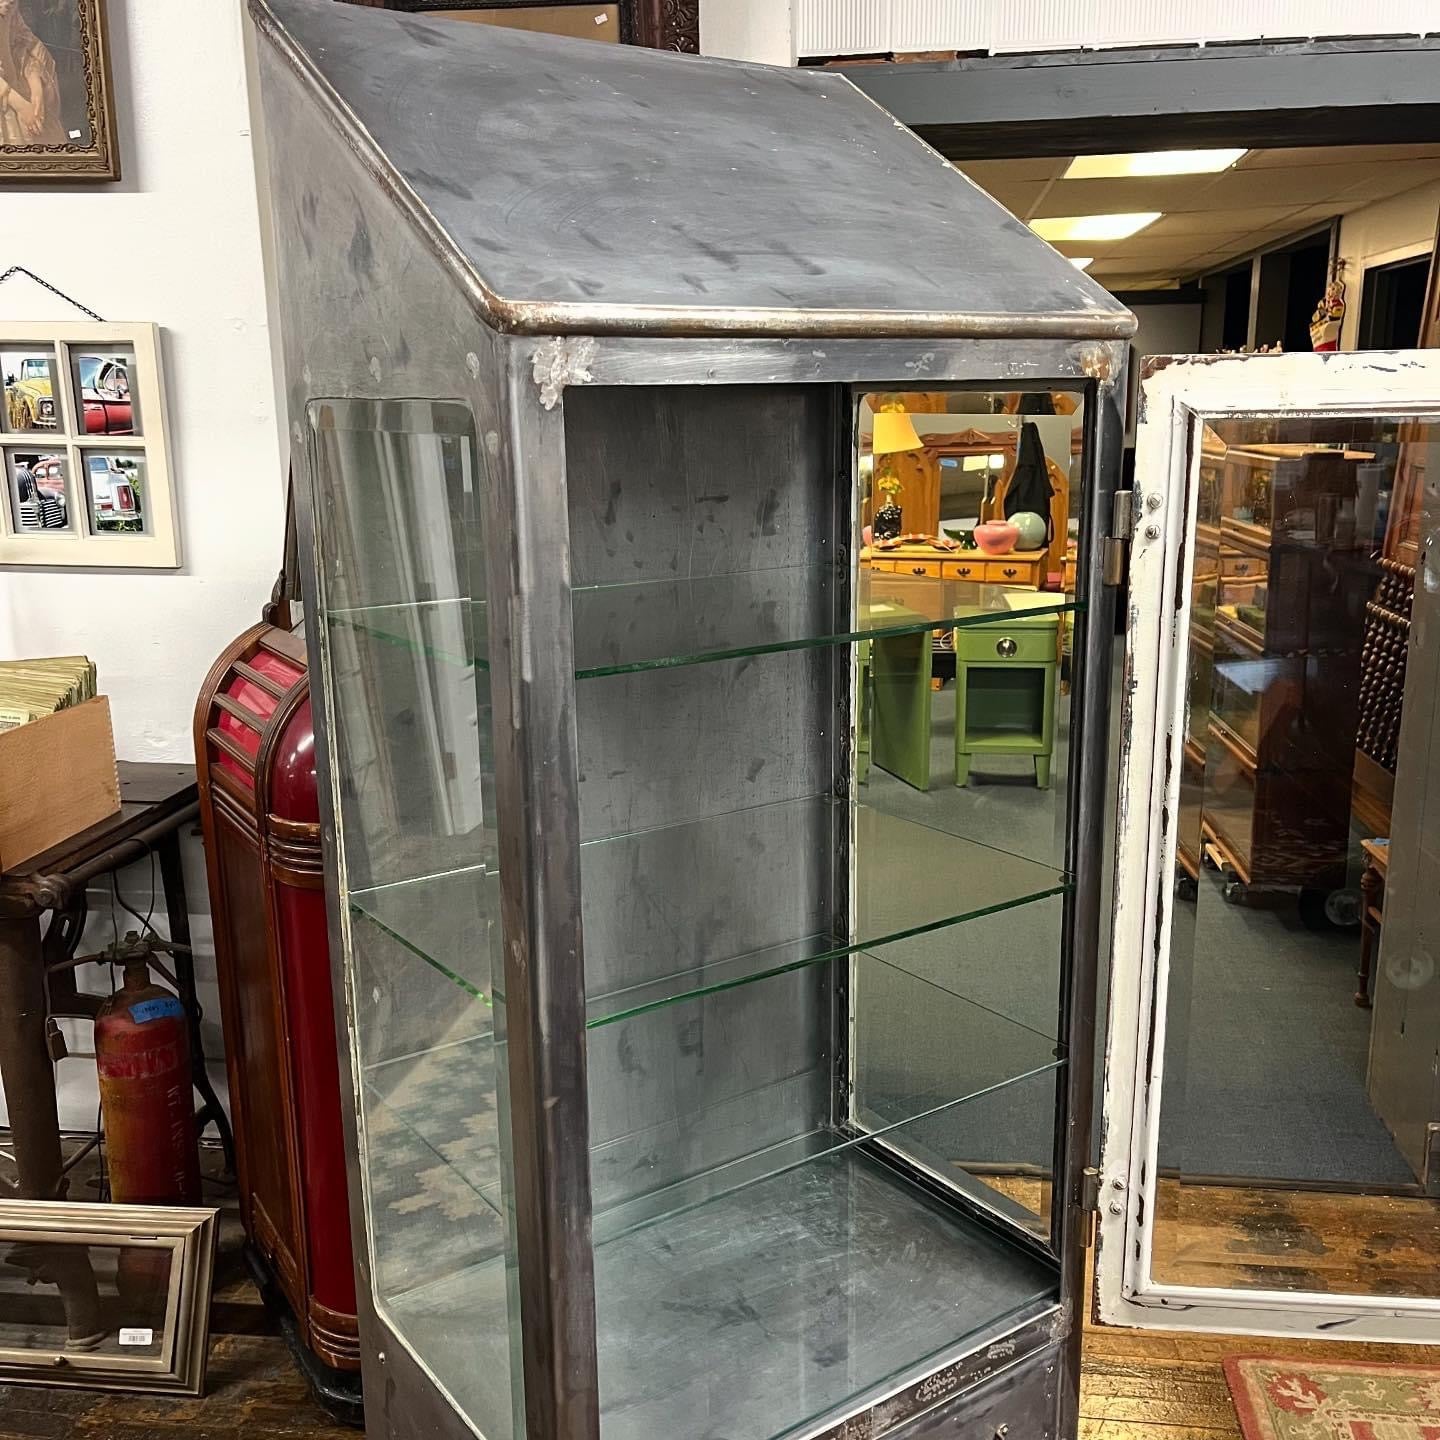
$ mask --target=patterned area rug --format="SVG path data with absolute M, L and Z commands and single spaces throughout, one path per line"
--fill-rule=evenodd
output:
M 1239 1356 L 1226 1358 L 1223 1366 L 1246 1440 L 1440 1440 L 1440 1368 L 1430 1367 L 1342 1362 L 1308 1363 L 1301 1360 Z

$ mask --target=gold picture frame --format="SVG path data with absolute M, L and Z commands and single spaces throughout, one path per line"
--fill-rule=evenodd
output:
M 104 0 L 0 0 L 0 182 L 119 180 L 120 162 L 116 138 Z
M 219 1212 L 212 1208 L 10 1200 L 0 1201 L 0 1319 L 0 1386 L 25 1384 L 197 1396 L 203 1392 L 209 1339 L 209 1314 Z

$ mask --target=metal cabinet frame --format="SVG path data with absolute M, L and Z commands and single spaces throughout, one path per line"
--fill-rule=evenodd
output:
M 580 386 L 816 384 L 835 388 L 837 491 L 855 486 L 854 408 L 861 390 L 946 389 L 1079 390 L 1085 399 L 1085 495 L 1081 529 L 1072 730 L 1065 863 L 1074 883 L 1064 905 L 1060 1032 L 1067 1064 L 1059 1071 L 1051 1230 L 1059 1301 L 1048 1317 L 881 1400 L 806 1432 L 815 1436 L 885 1435 L 1047 1346 L 1060 1348 L 1056 1435 L 1075 1433 L 1088 1218 L 1083 1207 L 1094 1084 L 1095 1009 L 1115 595 L 1110 536 L 1121 452 L 1129 312 L 1092 299 L 1069 313 L 1016 313 L 716 308 L 504 301 L 461 260 L 451 239 L 275 15 L 298 0 L 251 0 L 251 13 L 270 46 L 261 53 L 268 129 L 292 137 L 314 130 L 318 104 L 329 140 L 291 145 L 272 161 L 289 414 L 306 615 L 320 616 L 312 407 L 331 399 L 380 404 L 418 395 L 468 405 L 489 475 L 485 518 L 509 1067 L 508 1074 L 526 1428 L 531 1440 L 596 1440 L 600 1433 L 593 1277 L 580 894 L 577 744 L 564 422 L 566 397 Z M 465 1429 L 433 1375 L 376 1311 L 367 1247 L 357 1246 L 363 1372 L 371 1437 L 453 1436 Z M 335 828 L 341 793 L 325 703 L 333 673 L 323 625 L 307 627 L 312 670 L 321 679 L 315 717 L 343 1094 L 358 1095 L 348 1022 L 355 1014 Z M 346 258 L 353 284 L 311 260 L 309 231 L 317 196 L 355 232 Z M 368 1236 L 356 1106 L 346 1105 L 345 1122 L 354 1233 Z M 1024 1246 L 1019 1230 L 974 1205 L 974 1217 Z M 339 314 L 351 343 L 310 343 Z M 850 739 L 850 694 L 836 696 L 838 734 Z

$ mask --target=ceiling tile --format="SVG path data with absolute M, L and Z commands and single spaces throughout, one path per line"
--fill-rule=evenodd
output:
M 1031 211 L 1044 192 L 1047 182 L 1020 182 L 1009 180 L 990 186 L 983 186 L 991 196 L 1013 214 L 1028 220 Z
M 1440 145 L 1356 146 L 1252 150 L 1234 168 L 1212 176 L 1148 177 L 1070 181 L 1060 179 L 1069 161 L 1065 157 L 967 162 L 961 167 L 1022 219 L 1159 210 L 1162 218 L 1127 240 L 1061 246 L 1063 253 L 1095 256 L 1090 272 L 1129 285 L 1164 277 L 1185 278 L 1224 267 L 1259 247 L 1283 240 L 1368 203 L 1440 180 Z
M 1440 158 L 1440 145 L 1396 145 L 1273 148 L 1251 151 L 1234 167 L 1241 170 L 1285 166 L 1316 166 L 1353 163 L 1378 164 L 1384 162 L 1422 158 Z
M 1349 209 L 1428 184 L 1440 178 L 1440 160 L 1392 162 L 1383 165 L 1360 167 L 1360 172 L 1344 194 L 1344 208 Z
M 1049 187 L 1040 214 L 1054 216 L 1199 208 L 1196 195 L 1217 177 L 1157 177 L 1058 181 Z
M 1297 212 L 1294 206 L 1256 206 L 1233 210 L 1216 210 L 1186 214 L 1165 214 L 1143 233 L 1153 237 L 1182 234 L 1207 235 L 1231 235 L 1269 226 L 1283 224 Z
M 1058 177 L 1069 166 L 1071 156 L 988 160 L 968 160 L 957 162 L 959 168 L 982 186 L 987 186 L 987 181 L 992 179 L 998 184 L 1008 180 L 1043 181 Z
M 1254 205 L 1276 206 L 1289 204 L 1298 206 L 1332 202 L 1338 207 L 1340 196 L 1371 173 L 1371 166 L 1348 164 L 1308 168 L 1278 167 L 1261 170 L 1230 172 L 1220 177 L 1209 193 L 1209 200 L 1216 208 L 1237 209 Z

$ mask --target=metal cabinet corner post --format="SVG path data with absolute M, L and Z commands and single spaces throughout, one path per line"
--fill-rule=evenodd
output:
M 838 76 L 705 62 L 301 0 L 251 0 L 261 51 L 293 462 L 297 478 L 341 1046 L 369 1435 L 546 1440 L 967 1435 L 980 1418 L 1028 1435 L 1073 1435 L 1084 1264 L 1080 1197 L 1088 1149 L 1113 597 L 1102 570 L 1118 461 L 1127 313 Z M 896 575 L 863 563 L 859 452 L 872 395 L 917 389 L 949 396 L 966 424 L 1006 393 L 1071 397 L 1081 452 L 1077 590 L 1042 590 Z M 915 795 L 881 772 L 862 791 L 854 758 L 868 705 L 857 652 L 889 645 L 904 715 L 934 731 L 917 660 L 959 625 L 1000 636 L 1023 604 L 1069 642 L 1068 756 L 1057 798 L 1027 790 L 1025 845 L 987 818 L 997 790 Z M 909 262 L 852 214 L 857 197 L 912 215 Z M 1026 684 L 997 670 L 992 701 L 1004 726 L 1034 699 Z M 1070 449 L 1071 409 L 1049 407 L 1044 424 Z

